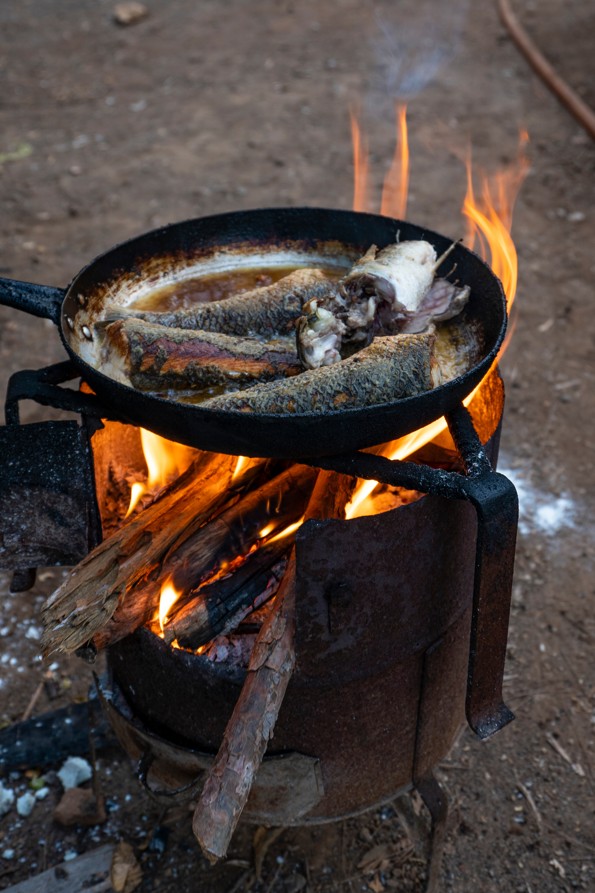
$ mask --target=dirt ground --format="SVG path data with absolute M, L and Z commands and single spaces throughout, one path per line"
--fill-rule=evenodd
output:
M 546 893 L 595 889 L 593 623 L 595 376 L 593 302 L 595 218 L 595 145 L 533 75 L 504 32 L 493 3 L 313 2 L 146 0 L 148 17 L 126 28 L 113 22 L 113 0 L 5 0 L 0 6 L 0 275 L 63 286 L 85 263 L 112 245 L 161 224 L 228 210 L 283 205 L 351 207 L 352 169 L 348 108 L 358 101 L 369 132 L 373 187 L 378 192 L 394 145 L 393 101 L 404 88 L 410 91 L 411 193 L 408 218 L 456 238 L 465 230 L 459 211 L 466 184 L 461 157 L 469 140 L 477 163 L 491 170 L 515 157 L 519 126 L 529 130 L 531 169 L 518 202 L 513 230 L 520 262 L 518 326 L 502 367 L 508 390 L 501 463 L 520 489 L 521 511 L 505 693 L 517 720 L 483 744 L 467 730 L 438 772 L 452 799 L 441 889 L 465 893 Z M 318 829 L 287 830 L 269 845 L 260 880 L 252 873 L 252 828 L 242 827 L 233 842 L 231 862 L 212 870 L 196 850 L 186 815 L 165 815 L 141 793 L 124 756 L 112 751 L 99 757 L 99 778 L 108 804 L 108 822 L 98 827 L 63 830 L 51 820 L 61 789 L 53 774 L 46 776 L 50 794 L 24 819 L 12 808 L 0 822 L 0 888 L 6 888 L 63 860 L 121 838 L 134 845 L 143 869 L 141 890 L 262 891 L 422 891 L 424 866 L 409 850 L 391 807 Z M 10 594 L 4 573 L 0 606 L 0 717 L 4 726 L 21 718 L 48 667 L 38 658 L 38 609 L 63 572 L 46 570 L 30 593 Z M 593 52 L 595 9 L 590 1 L 515 0 L 519 16 L 543 50 L 585 100 L 595 107 Z M 54 324 L 0 307 L 0 391 L 13 371 L 59 362 L 64 356 Z M 35 715 L 85 697 L 91 681 L 90 668 L 76 659 L 55 662 L 56 697 L 51 701 L 45 688 L 34 706 Z M 30 779 L 23 771 L 3 780 L 19 797 Z M 24 407 L 23 421 L 49 417 L 34 405 Z

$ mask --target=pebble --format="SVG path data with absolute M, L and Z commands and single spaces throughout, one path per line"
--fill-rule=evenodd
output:
M 14 790 L 5 787 L 0 780 L 0 816 L 6 815 L 11 808 L 15 798 Z
M 142 3 L 129 0 L 129 2 L 123 2 L 116 5 L 113 11 L 113 17 L 115 22 L 122 26 L 127 26 L 135 24 L 141 21 L 147 17 L 149 13 L 148 8 Z
M 84 759 L 80 757 L 69 757 L 67 759 L 57 774 L 65 790 L 77 787 L 92 778 L 92 769 L 89 763 Z
M 28 817 L 31 813 L 36 802 L 36 798 L 34 794 L 30 792 L 26 792 L 17 799 L 16 806 L 17 813 L 24 818 Z

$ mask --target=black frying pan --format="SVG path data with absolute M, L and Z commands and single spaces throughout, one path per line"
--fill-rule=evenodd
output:
M 304 208 L 277 208 L 230 213 L 178 223 L 141 235 L 106 252 L 83 269 L 65 290 L 0 279 L 0 303 L 52 320 L 58 325 L 64 346 L 82 376 L 109 409 L 109 415 L 152 430 L 169 439 L 207 450 L 252 456 L 315 457 L 362 448 L 394 439 L 425 425 L 454 408 L 484 377 L 496 356 L 506 329 L 506 304 L 500 281 L 479 257 L 459 244 L 445 263 L 445 271 L 456 261 L 458 279 L 472 289 L 466 313 L 479 321 L 485 336 L 485 356 L 471 371 L 427 393 L 389 403 L 322 414 L 274 415 L 214 411 L 138 391 L 103 374 L 94 329 L 95 322 L 101 319 L 107 302 L 126 306 L 158 286 L 193 276 L 232 269 L 239 267 L 321 265 L 346 269 L 374 243 L 381 248 L 397 239 L 428 239 L 439 255 L 451 244 L 449 239 L 419 227 L 382 216 L 348 211 Z

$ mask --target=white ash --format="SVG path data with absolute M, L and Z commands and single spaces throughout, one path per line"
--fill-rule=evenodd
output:
M 541 491 L 534 487 L 523 478 L 518 470 L 503 466 L 501 462 L 497 469 L 513 483 L 517 491 L 519 499 L 519 533 L 525 536 L 535 532 L 548 536 L 553 536 L 565 529 L 573 529 L 575 525 L 576 504 L 568 493 L 563 492 L 558 495 Z
M 2 851 L 1 855 L 3 859 L 7 860 L 11 860 L 14 858 L 15 854 L 15 850 L 11 848 L 6 848 L 6 849 Z
M 13 790 L 5 787 L 2 781 L 0 781 L 0 816 L 7 814 L 15 800 L 15 795 Z
M 89 763 L 84 759 L 80 757 L 68 757 L 67 759 L 57 774 L 65 790 L 76 787 L 92 778 L 92 769 Z
M 32 625 L 27 628 L 25 635 L 25 638 L 36 641 L 40 640 L 42 635 L 42 628 Z

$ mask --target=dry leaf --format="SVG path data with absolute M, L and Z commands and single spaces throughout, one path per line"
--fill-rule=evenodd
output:
M 387 845 L 377 845 L 367 852 L 360 861 L 356 867 L 364 873 L 372 872 L 382 868 L 389 861 L 391 854 L 391 848 Z
M 372 893 L 382 893 L 386 889 L 380 880 L 379 875 L 375 875 L 373 879 L 368 882 L 368 888 L 374 892 Z
M 120 841 L 114 851 L 110 872 L 110 881 L 115 893 L 132 893 L 140 884 L 142 880 L 142 871 L 140 866 L 136 859 L 132 846 L 124 841 Z

